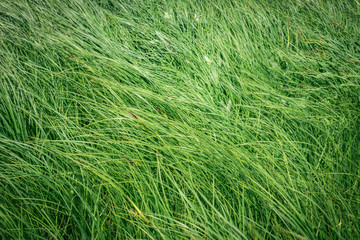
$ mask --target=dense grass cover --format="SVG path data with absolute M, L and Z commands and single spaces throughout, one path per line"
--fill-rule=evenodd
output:
M 360 239 L 360 221 L 360 134 L 360 10 L 358 1 L 285 0 L 281 1 L 235 1 L 225 0 L 211 1 L 55 0 L 1 0 L 0 8 L 0 238 L 5 239 Z

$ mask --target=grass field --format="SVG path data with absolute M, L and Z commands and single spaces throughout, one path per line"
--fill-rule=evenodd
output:
M 0 239 L 348 239 L 360 239 L 360 3 L 356 0 L 285 0 L 281 1 L 189 0 L 174 1 L 146 0 L 0 0 Z

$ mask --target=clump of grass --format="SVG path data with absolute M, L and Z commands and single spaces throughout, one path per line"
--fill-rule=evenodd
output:
M 359 221 L 360 91 L 359 3 L 350 1 L 240 1 L 119 1 L 111 0 L 35 1 L 17 0 L 0 3 L 0 161 L 0 237 L 7 239 L 359 239 Z

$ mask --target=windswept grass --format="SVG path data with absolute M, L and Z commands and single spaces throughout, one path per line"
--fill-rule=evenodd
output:
M 358 1 L 293 0 L 289 1 L 233 1 L 227 0 L 207 1 L 59 0 L 13 0 L 0 3 L 0 238 L 5 239 L 360 239 L 360 221 L 360 28 L 360 6 Z

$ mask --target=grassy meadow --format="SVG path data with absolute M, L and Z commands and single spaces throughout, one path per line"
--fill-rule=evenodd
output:
M 0 239 L 238 239 L 360 239 L 360 3 L 356 0 L 284 0 L 280 1 L 232 0 L 168 0 L 0 0 Z

